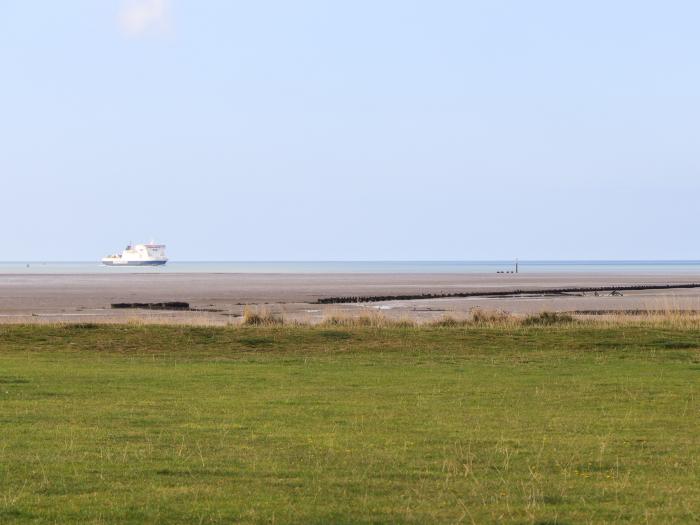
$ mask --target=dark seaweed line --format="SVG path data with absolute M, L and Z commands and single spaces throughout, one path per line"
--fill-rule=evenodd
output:
M 635 285 L 573 288 L 556 288 L 533 290 L 518 290 L 483 292 L 463 292 L 396 295 L 374 296 L 352 296 L 319 298 L 315 304 L 364 303 L 403 300 L 413 300 L 430 299 L 482 297 L 486 298 L 501 297 L 510 297 L 526 295 L 562 295 L 570 293 L 606 292 L 621 291 L 633 291 L 700 288 L 700 283 L 689 283 L 687 284 L 645 285 Z

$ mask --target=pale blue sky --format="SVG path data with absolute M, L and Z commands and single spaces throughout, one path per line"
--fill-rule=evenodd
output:
M 700 195 L 700 3 L 689 1 L 364 1 L 64 0 L 0 0 L 0 260 L 89 260 L 121 248 L 124 243 L 152 238 L 168 243 L 171 258 L 188 260 L 451 259 L 565 259 L 700 258 L 698 199 Z

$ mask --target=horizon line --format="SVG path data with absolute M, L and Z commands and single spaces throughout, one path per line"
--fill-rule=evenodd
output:
M 700 259 L 528 259 L 512 258 L 510 259 L 268 259 L 243 259 L 239 260 L 229 259 L 196 260 L 184 259 L 174 260 L 170 259 L 167 263 L 237 263 L 263 263 L 268 264 L 297 263 L 325 263 L 329 264 L 338 263 L 448 263 L 486 264 L 491 263 L 512 263 L 529 264 L 536 263 L 540 264 L 559 263 L 695 263 L 700 264 Z M 38 264 L 63 263 L 92 263 L 101 264 L 99 259 L 77 260 L 52 260 L 48 259 L 44 260 L 20 259 L 16 260 L 0 260 L 0 264 L 22 264 L 33 263 Z

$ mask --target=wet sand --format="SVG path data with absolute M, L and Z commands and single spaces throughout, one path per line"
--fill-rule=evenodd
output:
M 341 296 L 440 294 L 521 290 L 700 283 L 700 274 L 615 274 L 591 273 L 504 274 L 266 274 L 255 273 L 223 274 L 206 273 L 158 274 L 10 274 L 0 275 L 0 322 L 115 321 L 138 320 L 150 322 L 182 322 L 221 324 L 236 322 L 246 304 L 261 307 L 285 314 L 286 318 L 312 322 L 318 321 L 330 312 L 354 315 L 371 310 L 380 310 L 390 316 L 426 320 L 446 315 L 465 315 L 474 307 L 503 310 L 517 314 L 544 311 L 653 310 L 681 309 L 700 310 L 700 289 L 684 289 L 628 291 L 621 297 L 603 293 L 596 297 L 593 293 L 550 296 L 546 295 L 490 298 L 480 297 L 385 301 L 368 304 L 315 305 L 318 299 Z M 110 303 L 184 301 L 200 311 L 173 312 L 138 310 L 113 310 Z

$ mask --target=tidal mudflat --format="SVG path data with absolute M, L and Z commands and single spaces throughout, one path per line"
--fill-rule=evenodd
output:
M 160 323 L 229 324 L 238 322 L 246 305 L 270 309 L 292 320 L 315 323 L 332 314 L 361 315 L 367 311 L 378 310 L 393 318 L 408 318 L 419 321 L 431 321 L 446 315 L 467 315 L 472 309 L 501 310 L 519 314 L 547 311 L 581 312 L 659 310 L 700 310 L 700 288 L 672 288 L 673 285 L 700 284 L 700 273 L 660 273 L 553 272 L 540 274 L 420 273 L 182 273 L 8 274 L 0 275 L 0 322 L 121 322 L 135 320 Z M 110 306 L 115 303 L 158 303 L 185 302 L 192 306 L 192 311 L 113 310 Z M 579 290 L 600 287 L 625 287 L 672 286 L 667 289 L 626 290 L 621 294 L 612 294 L 610 289 L 603 292 L 541 293 L 506 295 L 513 291 Z M 387 296 L 395 299 L 366 303 L 317 304 L 330 297 Z M 424 294 L 447 296 L 415 300 L 401 298 Z M 454 297 L 464 293 L 477 295 Z

